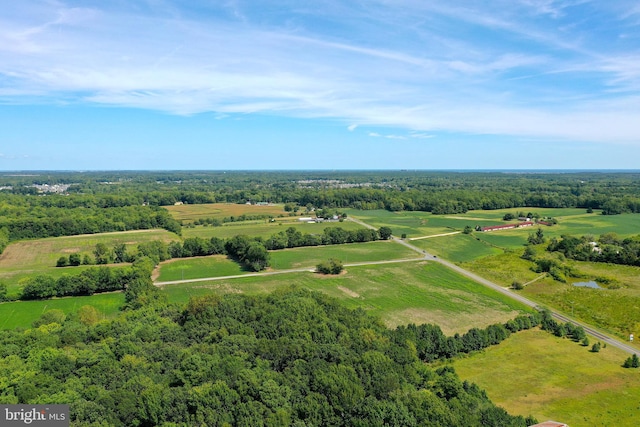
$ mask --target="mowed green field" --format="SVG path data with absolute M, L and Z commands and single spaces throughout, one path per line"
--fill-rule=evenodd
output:
M 446 233 L 464 229 L 465 225 L 473 225 L 468 221 L 463 221 L 453 218 L 448 218 L 444 216 L 439 216 L 426 212 L 410 212 L 406 211 L 398 212 L 392 212 L 384 210 L 372 210 L 368 211 L 349 209 L 346 211 L 348 215 L 359 219 L 377 228 L 384 226 L 390 227 L 394 235 L 400 237 L 402 234 L 406 234 L 408 238 Z
M 389 327 L 411 323 L 436 323 L 448 334 L 467 331 L 470 327 L 480 327 L 499 322 L 505 322 L 527 308 L 501 294 L 469 280 L 436 263 L 418 261 L 394 264 L 349 267 L 340 276 L 325 276 L 314 273 L 291 273 L 268 276 L 236 278 L 161 287 L 172 302 L 186 302 L 192 296 L 214 293 L 242 293 L 253 294 L 270 292 L 282 286 L 298 286 L 324 292 L 341 300 L 347 307 L 364 309 L 374 315 L 379 315 Z
M 503 216 L 507 213 L 515 214 L 519 211 L 537 213 L 541 216 L 549 216 L 558 219 L 558 224 L 551 227 L 542 226 L 544 233 L 549 237 L 558 237 L 564 234 L 578 235 L 591 234 L 595 236 L 605 233 L 614 232 L 621 236 L 640 234 L 640 214 L 626 214 L 605 216 L 596 211 L 588 215 L 584 209 L 566 208 L 561 209 L 545 208 L 515 208 L 511 209 L 469 211 L 463 214 L 436 215 L 426 212 L 392 212 L 384 210 L 361 211 L 352 209 L 346 211 L 349 215 L 360 219 L 376 227 L 387 226 L 392 228 L 394 235 L 401 236 L 404 232 L 410 238 L 439 234 L 463 229 L 467 225 L 475 228 L 476 225 L 485 226 L 509 223 L 518 221 L 502 221 Z M 537 226 L 511 230 L 505 230 L 496 232 L 476 233 L 479 237 L 502 247 L 510 247 L 525 243 L 529 232 L 535 232 Z M 511 238 L 501 240 L 499 236 L 508 236 Z
M 184 238 L 197 237 L 208 239 L 212 237 L 225 238 L 229 238 L 239 235 L 246 235 L 252 237 L 258 237 L 267 238 L 274 234 L 284 231 L 289 227 L 293 227 L 304 234 L 322 234 L 325 228 L 330 227 L 340 227 L 346 230 L 356 230 L 363 227 L 358 224 L 350 221 L 336 222 L 310 223 L 301 222 L 296 219 L 292 220 L 287 219 L 286 221 L 266 222 L 242 222 L 228 223 L 218 227 L 208 226 L 197 226 L 193 228 L 183 228 L 182 234 Z
M 112 293 L 97 294 L 92 296 L 72 297 L 33 301 L 21 301 L 0 303 L 0 329 L 12 329 L 18 327 L 28 328 L 36 320 L 46 311 L 54 309 L 59 309 L 67 314 L 76 312 L 81 307 L 87 305 L 94 306 L 103 317 L 108 317 L 118 313 L 120 308 L 124 303 L 124 293 L 120 292 L 114 292 Z
M 214 255 L 212 256 L 178 259 L 174 259 L 163 262 L 156 268 L 157 276 L 153 278 L 158 282 L 181 280 L 185 280 L 209 277 L 228 276 L 243 274 L 249 273 L 244 271 L 239 263 L 233 261 L 224 255 Z
M 55 267 L 57 260 L 61 256 L 67 256 L 72 253 L 90 254 L 91 255 L 97 243 L 103 243 L 111 248 L 117 244 L 125 244 L 132 249 L 140 243 L 156 240 L 167 242 L 180 239 L 178 236 L 165 230 L 145 230 L 59 237 L 20 241 L 11 243 L 0 256 L 0 280 L 7 285 L 10 291 L 18 287 L 19 280 L 24 277 L 31 277 L 38 274 L 45 274 L 57 277 L 63 274 L 78 274 L 85 266 L 60 268 Z
M 393 241 L 378 241 L 374 242 L 358 243 L 313 247 L 304 247 L 275 251 L 271 251 L 271 264 L 273 269 L 290 269 L 310 267 L 315 267 L 317 264 L 330 258 L 334 258 L 343 262 L 343 264 L 354 263 L 417 258 L 422 256 L 418 253 L 408 248 Z
M 189 223 L 199 219 L 210 218 L 222 219 L 226 217 L 245 215 L 270 215 L 274 216 L 289 214 L 284 209 L 284 204 L 256 205 L 221 203 L 215 203 L 211 204 L 187 204 L 165 207 L 174 218 L 185 223 Z
M 570 340 L 559 338 L 538 329 L 516 333 L 499 345 L 454 361 L 453 365 L 460 378 L 477 384 L 486 391 L 492 401 L 512 414 L 525 416 L 531 414 L 540 421 L 553 420 L 565 423 L 573 427 L 582 426 L 637 426 L 640 415 L 640 369 L 625 369 L 620 366 L 629 355 L 609 346 L 597 353 L 592 353 L 586 348 Z
M 478 240 L 472 235 L 461 234 L 433 237 L 425 239 L 409 241 L 411 244 L 418 247 L 426 250 L 430 253 L 456 263 L 469 261 L 480 258 L 502 253 L 502 250 L 496 248 L 491 245 Z
M 270 251 L 271 263 L 269 270 L 280 270 L 304 268 L 314 268 L 317 264 L 330 258 L 335 258 L 345 263 L 372 262 L 390 260 L 417 258 L 421 255 L 393 241 L 378 241 L 374 242 L 312 247 L 307 247 Z M 160 282 L 211 277 L 228 276 L 252 273 L 242 269 L 240 265 L 224 256 L 219 255 L 206 257 L 170 260 L 159 265 L 159 274 L 156 280 Z

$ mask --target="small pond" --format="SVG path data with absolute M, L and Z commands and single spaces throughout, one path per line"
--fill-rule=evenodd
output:
M 586 287 L 598 289 L 603 289 L 594 281 L 589 281 L 587 282 L 577 282 L 572 284 L 573 286 L 582 287 Z

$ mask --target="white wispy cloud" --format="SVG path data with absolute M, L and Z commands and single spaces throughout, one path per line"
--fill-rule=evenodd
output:
M 401 140 L 430 138 L 439 131 L 614 142 L 640 143 L 638 91 L 640 87 L 640 46 L 628 45 L 610 48 L 584 30 L 590 18 L 587 14 L 574 19 L 572 14 L 589 3 L 578 1 L 499 1 L 497 6 L 462 2 L 435 3 L 413 0 L 373 1 L 366 8 L 350 2 L 336 0 L 320 12 L 294 2 L 275 2 L 260 16 L 250 4 L 232 0 L 216 10 L 215 5 L 195 3 L 209 12 L 201 14 L 171 1 L 150 3 L 112 4 L 94 8 L 80 7 L 73 2 L 27 0 L 10 4 L 0 18 L 0 103 L 40 102 L 45 103 L 71 102 L 133 107 L 181 114 L 212 112 L 217 119 L 237 113 L 265 113 L 308 118 L 333 118 L 344 122 L 349 131 L 370 126 L 388 126 L 406 129 L 406 134 L 368 132 L 370 136 Z M 605 16 L 609 20 L 624 19 L 618 11 Z

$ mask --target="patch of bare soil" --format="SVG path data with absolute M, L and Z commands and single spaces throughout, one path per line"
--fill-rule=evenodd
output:
M 360 295 L 357 293 L 345 287 L 341 286 L 337 286 L 337 290 L 338 289 L 347 295 L 353 298 L 360 298 Z

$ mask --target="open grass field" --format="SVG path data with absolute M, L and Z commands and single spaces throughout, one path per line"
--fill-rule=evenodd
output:
M 304 234 L 322 234 L 325 228 L 330 227 L 340 227 L 346 230 L 355 230 L 363 227 L 351 221 L 336 222 L 308 223 L 301 222 L 296 219 L 288 219 L 274 222 L 244 222 L 228 223 L 218 227 L 208 226 L 197 226 L 193 228 L 184 228 L 182 232 L 184 238 L 193 237 L 198 237 L 209 239 L 212 237 L 225 238 L 229 238 L 239 235 L 246 235 L 252 237 L 258 237 L 267 238 L 292 226 Z
M 158 272 L 157 281 L 166 281 L 183 280 L 210 277 L 238 275 L 249 272 L 243 270 L 241 266 L 224 255 L 215 255 L 213 256 L 178 259 L 174 259 L 161 263 L 158 267 Z
M 409 249 L 392 241 L 379 241 L 374 242 L 312 247 L 305 247 L 271 251 L 271 270 L 279 270 L 303 268 L 314 268 L 317 264 L 330 258 L 340 259 L 344 263 L 350 263 L 417 258 L 421 255 Z M 244 274 L 249 272 L 242 269 L 240 265 L 224 256 L 214 256 L 171 260 L 160 264 L 158 282 Z
M 0 256 L 0 281 L 6 284 L 10 291 L 16 288 L 20 279 L 24 277 L 31 277 L 38 274 L 45 274 L 57 277 L 63 274 L 76 274 L 82 271 L 82 267 L 55 268 L 56 262 L 60 256 L 67 256 L 72 253 L 91 254 L 97 243 L 105 243 L 109 248 L 123 243 L 132 248 L 140 243 L 155 240 L 167 242 L 180 239 L 178 236 L 165 230 L 145 230 L 59 237 L 20 241 L 11 243 Z
M 256 205 L 221 203 L 216 203 L 212 204 L 188 204 L 173 206 L 167 206 L 166 208 L 173 217 L 177 220 L 185 223 L 189 223 L 199 219 L 210 218 L 222 219 L 226 217 L 245 215 L 273 215 L 274 217 L 280 215 L 289 215 L 284 210 L 284 204 Z
M 584 209 L 566 208 L 557 209 L 547 208 L 516 208 L 510 209 L 469 211 L 463 214 L 436 215 L 426 212 L 392 212 L 384 210 L 365 211 L 352 209 L 347 211 L 348 215 L 358 218 L 376 227 L 387 226 L 392 228 L 394 235 L 399 236 L 404 232 L 410 238 L 438 234 L 454 230 L 462 230 L 468 225 L 472 227 L 504 224 L 503 217 L 506 213 L 515 214 L 519 211 L 537 213 L 542 216 L 550 216 L 558 219 L 558 224 L 552 227 L 542 227 L 547 237 L 558 237 L 563 234 L 581 235 L 586 234 L 597 235 L 613 231 L 621 236 L 640 234 L 640 214 L 627 214 L 607 216 L 600 215 L 598 211 L 588 214 Z M 496 245 L 508 247 L 517 244 L 515 237 L 523 236 L 524 244 L 529 232 L 535 232 L 535 227 L 515 230 L 509 230 L 487 233 L 477 233 L 491 239 L 502 235 L 514 237 L 513 241 Z
M 339 299 L 347 306 L 353 308 L 359 307 L 381 317 L 389 327 L 411 323 L 436 323 L 447 333 L 464 332 L 473 326 L 481 327 L 510 319 L 526 308 L 502 295 L 467 279 L 438 264 L 418 261 L 411 263 L 350 267 L 340 276 L 325 276 L 314 273 L 293 273 L 271 276 L 251 277 L 176 285 L 167 285 L 162 288 L 168 295 L 170 301 L 185 302 L 192 296 L 208 294 L 212 292 L 253 294 L 270 292 L 279 287 L 295 285 L 324 292 Z
M 467 221 L 463 221 L 453 218 L 447 218 L 443 216 L 437 216 L 427 212 L 392 212 L 384 210 L 376 210 L 366 211 L 350 209 L 346 211 L 348 215 L 359 219 L 377 228 L 387 226 L 391 228 L 395 236 L 400 236 L 404 233 L 410 238 L 451 232 L 455 230 L 463 230 L 466 224 L 472 225 Z
M 405 247 L 393 241 L 378 241 L 373 242 L 313 247 L 305 247 L 281 250 L 271 252 L 271 264 L 273 269 L 291 269 L 309 267 L 315 267 L 317 264 L 330 258 L 335 258 L 341 260 L 344 264 L 353 263 L 403 259 L 419 258 L 420 254 Z
M 59 309 L 68 314 L 76 311 L 81 307 L 87 305 L 95 307 L 100 314 L 105 317 L 111 316 L 119 312 L 119 308 L 124 302 L 124 293 L 120 292 L 98 294 L 91 296 L 73 297 L 36 301 L 21 301 L 0 303 L 0 329 L 12 329 L 18 327 L 27 328 L 46 311 L 54 309 Z
M 612 347 L 603 348 L 599 353 L 591 353 L 584 347 L 567 339 L 562 339 L 537 329 L 517 333 L 500 344 L 465 358 L 454 360 L 453 365 L 461 379 L 472 381 L 487 391 L 491 400 L 511 413 L 525 416 L 531 414 L 540 421 L 551 420 L 563 422 L 573 427 L 584 426 L 637 426 L 640 415 L 640 369 L 625 369 L 620 366 L 628 355 Z
M 431 253 L 453 262 L 459 263 L 481 258 L 502 253 L 501 250 L 481 241 L 475 239 L 473 235 L 457 234 L 456 235 L 442 236 L 418 240 L 414 240 L 410 242 L 413 245 L 426 250 Z

